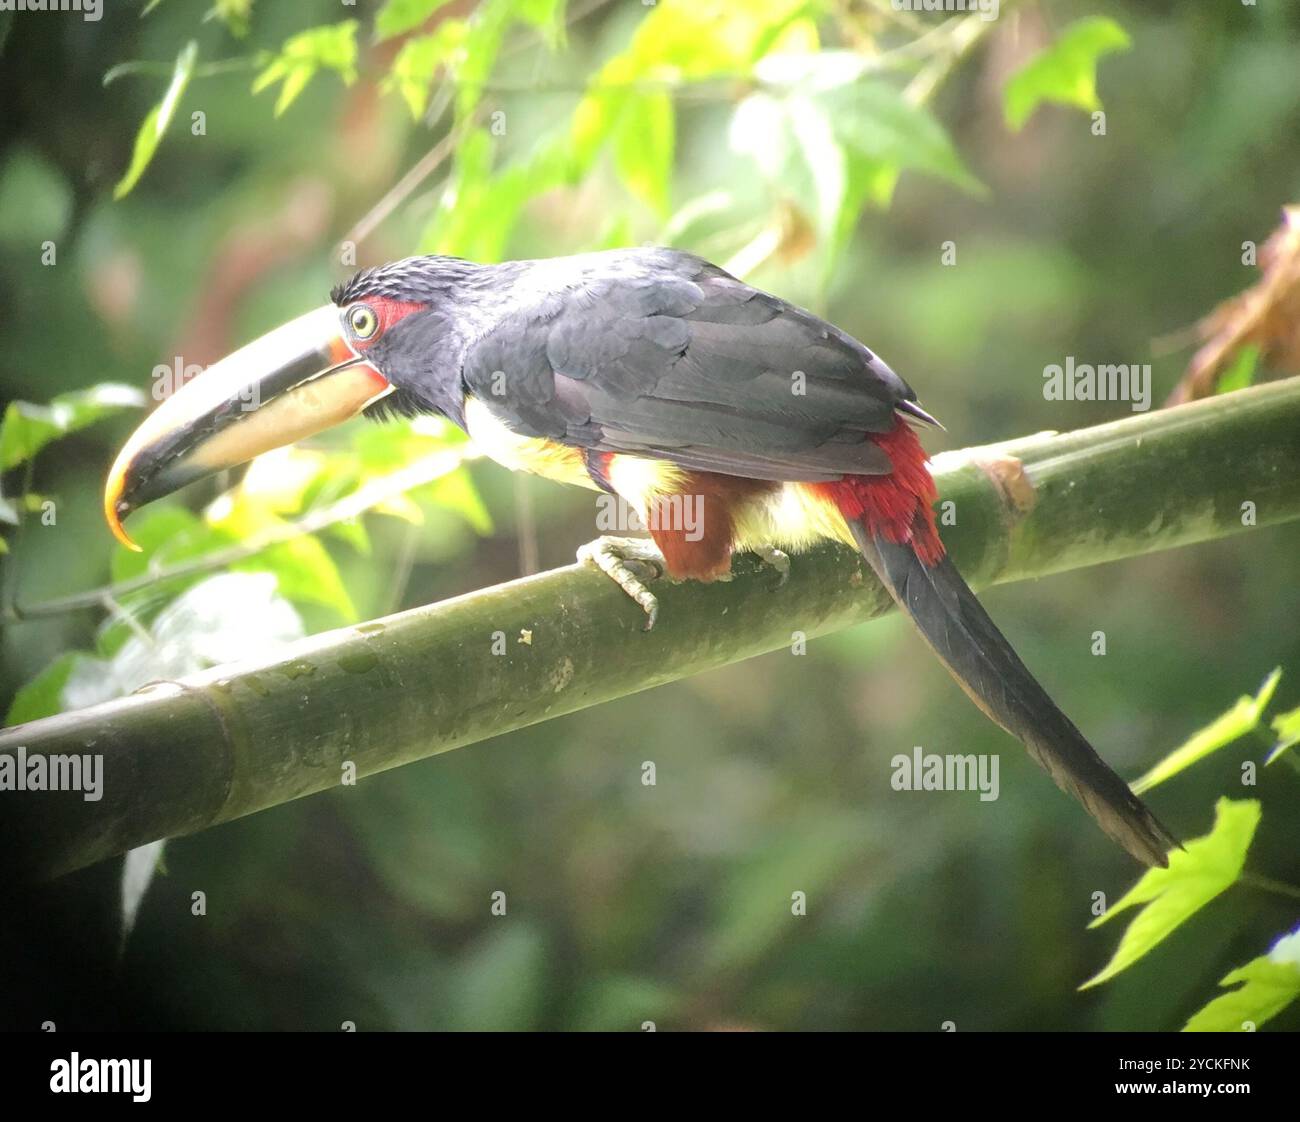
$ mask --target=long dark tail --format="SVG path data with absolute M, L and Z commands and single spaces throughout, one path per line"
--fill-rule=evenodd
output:
M 882 582 L 962 688 L 989 717 L 1020 740 L 1061 789 L 1074 795 L 1109 836 L 1145 865 L 1168 866 L 1166 851 L 1179 845 L 1126 783 L 1103 761 L 1080 732 L 1045 692 L 989 617 L 950 559 L 944 556 L 931 566 L 922 562 L 909 544 L 897 544 L 874 535 L 860 520 L 849 523 L 860 550 Z

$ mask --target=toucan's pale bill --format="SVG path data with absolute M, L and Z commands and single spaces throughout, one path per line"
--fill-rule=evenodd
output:
M 328 304 L 265 335 L 218 362 L 166 398 L 129 438 L 110 471 L 104 497 L 105 516 L 116 538 L 131 549 L 138 549 L 121 525 L 128 513 L 193 481 L 339 424 L 391 390 L 388 381 L 354 352 L 342 334 L 339 308 Z

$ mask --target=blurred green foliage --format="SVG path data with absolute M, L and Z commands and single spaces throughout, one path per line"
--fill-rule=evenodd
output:
M 999 19 L 897 12 L 884 0 L 665 0 L 653 5 L 602 0 L 400 0 L 352 5 L 221 0 L 214 5 L 121 4 L 96 25 L 67 14 L 0 15 L 0 286 L 6 303 L 0 521 L 5 540 L 2 704 L 21 721 L 281 641 L 515 577 L 532 549 L 556 565 L 595 532 L 591 500 L 472 461 L 444 424 L 354 425 L 254 465 L 239 481 L 142 512 L 130 526 L 144 554 L 113 547 L 101 522 L 99 487 L 154 371 L 205 363 L 316 303 L 355 267 L 421 251 L 500 260 L 655 241 L 694 250 L 830 318 L 886 355 L 948 426 L 951 447 L 1106 420 L 1124 406 L 1045 401 L 1040 371 L 1063 358 L 1153 363 L 1157 397 L 1174 386 L 1185 355 L 1167 340 L 1252 280 L 1240 245 L 1264 238 L 1300 187 L 1293 137 L 1300 126 L 1299 18 L 1277 6 L 1003 2 Z M 6 1022 L 209 1028 L 713 1028 L 998 1029 L 1295 1026 L 1298 845 L 1295 714 L 1222 709 L 1276 664 L 1278 700 L 1295 703 L 1300 656 L 1296 526 L 990 594 L 990 608 L 1062 703 L 1125 775 L 1169 757 L 1155 806 L 1189 847 L 1124 895 L 1134 870 L 1008 741 L 972 708 L 896 619 L 604 706 L 171 843 L 119 961 L 120 868 L 89 870 L 6 909 Z M 887 761 L 913 747 L 1003 754 L 1002 798 L 892 792 Z M 1145 903 L 1116 942 L 1085 927 L 1102 914 Z M 90 608 L 17 618 L 16 611 L 90 589 Z M 1278 759 L 1243 791 L 1243 764 Z
M 1050 44 L 1030 59 L 1007 80 L 1004 95 L 1005 118 L 1010 129 L 1020 131 L 1040 104 L 1046 101 L 1075 106 L 1086 111 L 1094 111 L 1102 108 L 1096 87 L 1096 71 L 1099 57 L 1132 46 L 1128 34 L 1113 20 L 1103 17 L 1094 17 L 1078 21 L 1061 30 Z

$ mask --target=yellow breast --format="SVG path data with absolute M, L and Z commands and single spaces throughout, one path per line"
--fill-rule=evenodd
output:
M 735 521 L 733 546 L 740 550 L 756 546 L 775 546 L 798 552 L 827 537 L 853 543 L 852 536 L 835 507 L 816 492 L 797 483 L 788 483 L 778 489 L 737 506 L 731 511 Z M 588 472 L 581 451 L 548 439 L 518 435 L 506 426 L 479 400 L 468 396 L 465 403 L 466 429 L 471 439 L 487 456 L 511 470 L 524 471 L 553 480 L 599 490 Z M 646 519 L 653 499 L 689 490 L 690 472 L 669 462 L 628 455 L 614 455 L 606 466 L 606 475 L 613 488 Z
M 588 473 L 581 451 L 543 438 L 528 437 L 514 432 L 505 425 L 478 399 L 468 396 L 465 401 L 466 430 L 472 441 L 490 458 L 511 470 L 524 471 L 557 481 L 595 488 L 595 484 Z

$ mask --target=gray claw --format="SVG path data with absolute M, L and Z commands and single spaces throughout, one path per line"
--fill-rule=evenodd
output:
M 766 565 L 777 571 L 779 579 L 775 587 L 779 589 L 787 583 L 791 569 L 791 560 L 788 554 L 781 550 L 771 546 L 759 546 L 750 550 Z
M 648 583 L 662 578 L 665 572 L 665 563 L 661 554 L 652 542 L 641 539 L 603 537 L 579 547 L 577 559 L 594 565 L 617 584 L 632 599 L 641 607 L 646 617 L 644 631 L 652 630 L 657 620 L 659 607 L 658 599 L 647 587 Z

